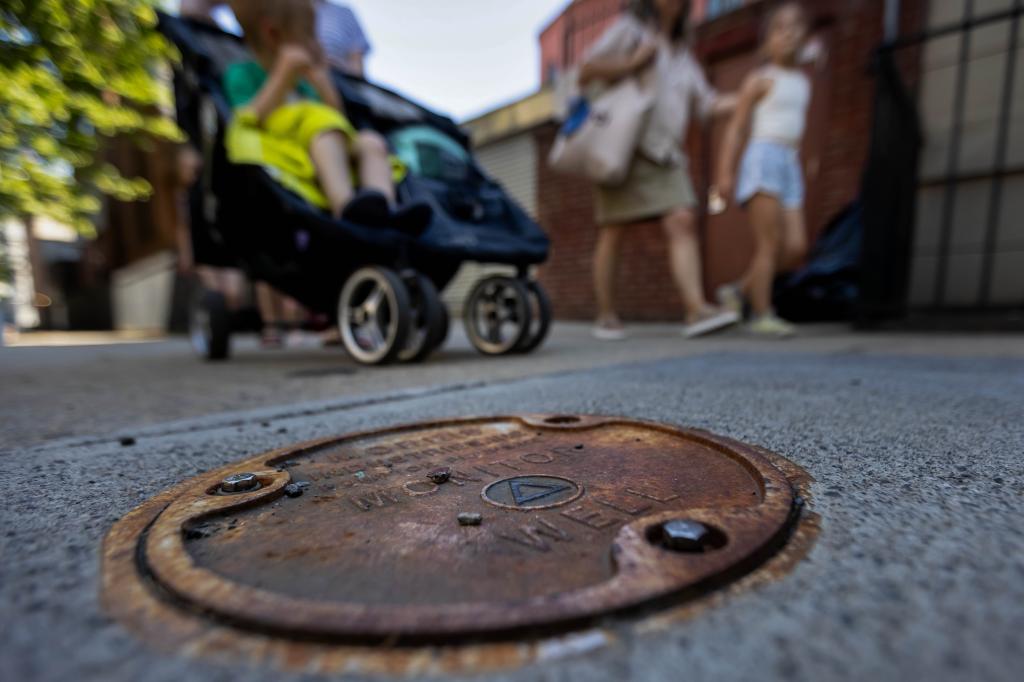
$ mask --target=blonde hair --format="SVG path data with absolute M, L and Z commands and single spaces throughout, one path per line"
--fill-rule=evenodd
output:
M 287 31 L 300 31 L 310 34 L 302 37 L 311 39 L 315 37 L 315 24 L 299 27 L 300 20 L 316 17 L 313 0 L 230 0 L 229 4 L 244 32 L 247 41 L 258 48 L 262 38 L 261 27 L 268 21 Z

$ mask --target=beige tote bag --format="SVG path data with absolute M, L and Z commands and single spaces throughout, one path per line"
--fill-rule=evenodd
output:
M 654 99 L 652 73 L 626 78 L 591 100 L 580 98 L 574 103 L 549 155 L 548 162 L 554 170 L 568 174 L 582 176 L 597 184 L 604 185 L 619 185 L 626 179 L 634 153 L 647 121 Z

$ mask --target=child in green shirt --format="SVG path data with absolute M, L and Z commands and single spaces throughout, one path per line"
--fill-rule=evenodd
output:
M 431 219 L 429 206 L 418 204 L 391 211 L 395 198 L 394 182 L 401 178 L 402 168 L 392 162 L 382 136 L 370 131 L 357 132 L 343 113 L 343 106 L 316 38 L 314 9 L 311 0 L 236 0 L 230 4 L 245 32 L 245 38 L 256 60 L 231 65 L 224 74 L 225 95 L 236 113 L 227 131 L 226 146 L 231 162 L 262 165 L 279 183 L 335 216 L 374 226 L 391 225 L 400 229 L 421 230 Z

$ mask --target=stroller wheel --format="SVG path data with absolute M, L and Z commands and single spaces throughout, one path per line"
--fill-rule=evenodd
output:
M 530 302 L 532 314 L 532 323 L 528 332 L 520 345 L 514 350 L 519 353 L 529 353 L 538 348 L 545 340 L 550 330 L 552 318 L 552 312 L 550 300 L 544 289 L 538 282 L 531 280 L 526 284 L 530 295 Z
M 430 279 L 417 273 L 411 273 L 403 279 L 409 293 L 412 311 L 412 322 L 405 346 L 398 355 L 398 359 L 403 362 L 420 362 L 442 344 L 447 333 L 446 312 L 436 288 Z
M 521 280 L 505 276 L 492 276 L 479 281 L 471 291 L 464 308 L 464 321 L 467 335 L 476 349 L 485 355 L 501 355 L 514 351 L 524 340 L 529 333 L 532 321 L 532 313 L 528 288 Z
M 224 295 L 219 292 L 199 288 L 190 307 L 189 332 L 191 344 L 198 355 L 208 360 L 226 360 L 230 353 L 230 316 Z
M 406 344 L 413 318 L 413 312 L 408 290 L 398 275 L 390 269 L 379 267 L 367 267 L 359 270 L 349 277 L 343 288 L 339 299 L 338 322 L 343 345 L 354 359 L 363 364 L 383 364 L 395 360 Z

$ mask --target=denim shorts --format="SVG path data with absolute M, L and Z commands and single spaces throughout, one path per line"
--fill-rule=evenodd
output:
M 803 204 L 805 192 L 798 151 L 793 147 L 774 142 L 762 140 L 755 140 L 750 142 L 742 158 L 736 192 L 736 200 L 742 206 L 759 193 L 777 197 L 785 209 L 800 209 Z

